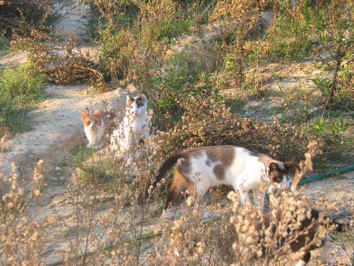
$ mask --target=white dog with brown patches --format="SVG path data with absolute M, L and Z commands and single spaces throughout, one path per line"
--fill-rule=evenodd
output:
M 104 134 L 105 129 L 104 118 L 104 111 L 100 109 L 95 112 L 91 115 L 87 112 L 83 111 L 82 110 L 81 115 L 84 127 L 84 132 L 88 140 L 88 142 L 87 147 L 92 148 L 98 149 L 102 147 L 103 145 L 102 139 Z
M 121 123 L 118 128 L 114 130 L 111 136 L 110 141 L 110 146 L 112 151 L 115 152 L 116 157 L 126 157 L 127 164 L 130 164 L 133 159 L 137 157 L 134 150 L 140 145 L 144 144 L 150 136 L 150 130 L 148 118 L 147 113 L 147 99 L 144 94 L 140 94 L 136 96 L 132 96 L 128 95 L 126 100 L 125 115 Z
M 257 190 L 262 183 L 267 183 L 276 182 L 289 188 L 291 180 L 287 173 L 291 165 L 295 166 L 294 161 L 282 162 L 274 159 L 264 154 L 252 152 L 244 148 L 235 146 L 225 145 L 223 146 L 215 146 L 203 147 L 187 150 L 177 154 L 169 158 L 162 164 L 152 185 L 145 193 L 146 199 L 152 191 L 166 174 L 168 170 L 174 166 L 174 174 L 172 184 L 170 185 L 164 209 L 168 208 L 170 202 L 175 200 L 183 187 L 186 187 L 191 194 L 201 198 L 210 187 L 222 184 L 231 185 L 240 196 L 241 201 L 249 200 L 248 193 L 252 190 Z M 324 221 L 323 218 L 316 209 L 311 208 L 305 219 L 299 220 L 301 224 L 300 233 L 294 241 L 290 242 L 289 248 L 294 252 L 303 251 L 301 259 L 295 266 L 303 266 L 307 264 L 311 257 L 310 251 L 319 247 L 324 243 L 315 243 L 308 245 L 308 240 L 313 238 Z M 265 222 L 259 226 L 269 227 L 272 212 L 267 211 L 264 216 Z M 331 218 L 329 223 L 336 226 L 334 230 L 343 231 L 343 226 Z M 284 242 L 289 242 L 290 235 L 286 235 L 278 241 L 280 245 Z M 279 212 L 279 218 L 283 213 Z
M 161 167 L 151 187 L 145 192 L 145 199 L 149 194 L 153 190 L 169 169 L 176 165 L 173 180 L 169 189 L 164 209 L 168 208 L 170 202 L 175 200 L 183 187 L 186 187 L 191 195 L 195 194 L 198 198 L 202 197 L 210 187 L 223 184 L 230 185 L 238 192 L 242 201 L 249 200 L 248 192 L 259 188 L 262 182 L 276 182 L 284 185 L 289 186 L 290 182 L 289 178 L 286 174 L 289 167 L 292 163 L 288 162 L 282 162 L 275 160 L 264 154 L 258 154 L 241 147 L 225 145 L 216 146 L 202 147 L 184 151 L 173 156 L 166 160 Z

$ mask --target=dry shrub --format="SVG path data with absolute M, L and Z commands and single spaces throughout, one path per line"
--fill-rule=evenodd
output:
M 99 185 L 82 181 L 82 174 L 73 173 L 73 181 L 68 188 L 67 193 L 67 198 L 73 207 L 72 218 L 69 223 L 64 224 L 64 228 L 68 231 L 73 233 L 73 237 L 67 240 L 70 244 L 70 249 L 63 255 L 63 262 L 68 265 L 77 264 L 84 265 L 88 263 L 93 264 L 108 262 L 112 265 L 134 265 L 138 264 L 141 243 L 135 239 L 141 234 L 142 227 L 140 224 L 143 213 L 142 209 L 137 203 L 136 191 L 131 183 L 129 187 L 125 187 L 123 176 L 115 177 L 122 180 L 116 183 L 108 190 Z
M 147 140 L 144 144 L 140 144 L 130 148 L 129 152 L 130 164 L 127 164 L 128 154 L 120 154 L 117 157 L 117 152 L 110 151 L 110 145 L 95 153 L 86 160 L 79 161 L 77 165 L 80 173 L 79 177 L 81 182 L 96 188 L 97 191 L 105 192 L 116 193 L 127 199 L 131 198 L 133 195 L 140 196 L 140 191 L 144 191 L 148 180 L 147 176 L 155 171 L 158 166 L 157 160 L 158 159 L 156 147 L 152 141 Z M 153 137 L 154 141 L 157 137 Z
M 6 0 L 0 2 L 0 36 L 3 34 L 8 38 L 20 28 L 24 28 L 27 29 L 21 33 L 29 33 L 30 27 L 37 26 L 44 24 L 47 20 L 50 15 L 50 11 L 48 7 L 48 0 Z
M 146 250 L 146 244 L 141 237 L 147 222 L 145 219 L 153 217 L 160 212 L 160 207 L 154 205 L 150 206 L 145 204 L 141 201 L 141 191 L 145 191 L 148 176 L 151 172 L 155 172 L 157 163 L 153 159 L 156 151 L 149 143 L 142 147 L 137 147 L 131 150 L 131 154 L 136 154 L 144 150 L 143 155 L 135 157 L 130 165 L 126 165 L 123 159 L 114 157 L 109 148 L 98 151 L 89 159 L 79 163 L 79 167 L 72 177 L 72 182 L 68 188 L 66 197 L 73 207 L 72 217 L 69 224 L 63 224 L 64 229 L 74 233 L 75 237 L 70 240 L 70 249 L 63 255 L 63 260 L 67 265 L 78 264 L 83 265 L 89 262 L 95 264 L 104 262 L 113 265 L 136 265 L 140 264 Z
M 81 171 L 73 173 L 72 179 L 60 197 L 47 202 L 47 197 L 42 201 L 42 179 L 41 170 L 43 166 L 43 161 L 39 162 L 33 175 L 32 188 L 28 195 L 18 183 L 18 178 L 15 170 L 9 180 L 0 180 L 1 197 L 0 202 L 0 264 L 9 265 L 22 265 L 21 263 L 28 265 L 54 264 L 75 265 L 99 264 L 103 262 L 113 265 L 137 265 L 142 252 L 142 241 L 138 239 L 142 232 L 143 225 L 142 221 L 145 215 L 145 209 L 138 203 L 140 187 L 139 179 L 143 172 L 137 170 L 137 177 L 132 176 L 132 167 L 128 169 L 118 160 L 113 161 L 109 156 L 109 162 L 101 163 L 108 158 L 101 154 L 95 161 L 100 167 L 89 167 L 87 162 Z M 136 160 L 137 167 L 146 169 L 145 160 Z M 9 192 L 5 192 L 7 183 Z M 65 200 L 61 200 L 62 195 Z
M 217 94 L 213 93 L 210 97 L 197 96 L 192 96 L 179 102 L 185 111 L 180 120 L 175 126 L 166 132 L 162 132 L 159 142 L 161 146 L 160 148 L 165 155 L 188 148 L 201 146 L 226 144 L 242 146 L 258 152 L 263 152 L 272 156 L 280 160 L 287 160 L 293 158 L 300 159 L 303 155 L 310 137 L 304 135 L 300 130 L 294 126 L 285 124 L 281 124 L 275 120 L 271 122 L 262 122 L 249 118 L 243 118 L 231 113 L 229 109 Z
M 236 238 L 233 248 L 239 260 L 237 265 L 242 265 L 250 262 L 255 265 L 267 265 L 287 261 L 289 255 L 295 252 L 306 252 L 321 246 L 330 229 L 335 228 L 330 226 L 331 221 L 325 217 L 325 213 L 319 212 L 318 219 L 314 219 L 313 206 L 306 196 L 302 194 L 296 188 L 299 181 L 305 173 L 312 170 L 312 157 L 321 152 L 318 143 L 314 142 L 309 142 L 308 149 L 304 156 L 306 159 L 300 162 L 293 181 L 291 191 L 285 191 L 280 189 L 279 185 L 272 184 L 268 189 L 269 200 L 270 204 L 269 209 L 265 212 L 260 208 L 254 205 L 248 204 L 242 206 L 236 193 L 230 192 L 228 196 L 233 202 L 233 216 L 229 221 L 235 226 Z M 327 212 L 335 208 L 329 204 L 324 204 L 323 207 Z
M 93 62 L 88 55 L 83 55 L 78 48 L 78 42 L 72 36 L 65 40 L 60 41 L 45 31 L 43 30 L 38 30 L 33 28 L 29 37 L 24 37 L 18 36 L 16 40 L 11 43 L 14 46 L 22 47 L 29 51 L 30 55 L 29 55 L 31 62 L 36 70 L 40 73 L 44 73 L 48 76 L 49 80 L 55 83 L 68 84 L 76 82 L 91 82 L 97 85 L 103 85 L 104 77 L 99 68 L 98 64 Z
M 2 176 L 0 191 L 1 192 L 0 205 L 0 263 L 6 265 L 38 265 L 42 263 L 41 254 L 43 250 L 45 231 L 48 221 L 40 221 L 37 219 L 38 209 L 33 213 L 29 208 L 34 208 L 39 206 L 41 191 L 43 184 L 43 177 L 42 173 L 43 167 L 43 161 L 39 161 L 34 171 L 32 178 L 32 187 L 28 193 L 19 182 L 19 178 L 16 171 L 16 164 L 12 162 L 12 175 L 8 178 Z
M 157 58 L 163 58 L 167 47 L 162 38 L 180 34 L 174 31 L 174 22 L 178 21 L 181 12 L 177 13 L 177 5 L 172 1 L 150 1 L 146 2 L 114 1 L 93 1 L 93 5 L 98 11 L 100 24 L 98 46 L 101 48 L 98 63 L 93 62 L 88 56 L 84 55 L 77 48 L 79 43 L 71 36 L 59 42 L 55 36 L 48 34 L 49 28 L 31 29 L 30 38 L 18 36 L 14 44 L 30 51 L 32 63 L 42 73 L 46 73 L 53 82 L 67 84 L 75 82 L 90 82 L 104 90 L 104 82 L 128 79 L 137 83 L 143 87 L 150 82 L 154 71 L 162 62 Z M 125 20 L 125 16 L 130 18 Z
M 271 205 L 271 210 L 265 214 L 258 208 L 252 205 L 241 206 L 238 197 L 235 192 L 230 192 L 229 197 L 233 202 L 233 207 L 234 215 L 229 222 L 235 226 L 236 238 L 233 248 L 239 259 L 236 265 L 243 265 L 251 262 L 252 265 L 267 265 L 284 262 L 288 260 L 288 256 L 298 251 L 301 253 L 321 246 L 323 241 L 328 233 L 328 229 L 330 225 L 329 219 L 325 218 L 325 214 L 320 212 L 318 220 L 313 220 L 312 205 L 306 197 L 297 192 L 274 192 L 280 188 L 271 187 L 269 194 Z M 298 246 L 298 242 L 304 245 Z
M 129 31 L 122 29 L 116 34 L 112 35 L 108 33 L 111 29 L 106 29 L 107 33 L 101 33 L 107 36 L 104 36 L 105 42 L 101 44 L 102 58 L 100 63 L 109 80 L 118 80 L 126 78 L 129 72 L 131 65 L 134 52 L 137 49 L 135 36 Z
M 234 33 L 231 35 L 226 33 L 231 31 L 226 29 L 222 42 L 222 47 L 228 55 L 233 57 L 234 63 L 231 71 L 230 67 L 228 70 L 232 73 L 236 86 L 241 86 L 245 78 L 244 72 L 246 68 L 245 48 L 246 42 L 252 32 L 257 31 L 257 37 L 259 37 L 262 30 L 257 23 L 259 20 L 261 12 L 265 5 L 265 1 L 248 1 L 228 0 L 218 1 L 215 7 L 211 20 L 217 20 L 222 19 L 226 22 L 229 22 L 228 27 L 235 27 L 234 24 L 236 24 L 236 32 L 232 31 Z M 257 26 L 258 29 L 254 28 Z
M 6 149 L 5 145 L 7 140 L 9 136 L 9 133 L 7 129 L 2 127 L 0 127 L 0 136 L 3 136 L 0 139 L 0 152 L 5 152 L 6 150 Z
M 233 228 L 224 219 L 222 222 L 213 224 L 206 223 L 202 216 L 201 210 L 195 209 L 194 211 L 184 210 L 181 217 L 174 222 L 165 224 L 162 230 L 162 238 L 153 240 L 154 246 L 154 250 L 149 255 L 147 261 L 149 265 L 230 265 L 235 259 L 232 249 L 232 245 L 234 238 Z
M 101 65 L 110 80 L 119 80 L 127 78 L 138 83 L 143 88 L 151 79 L 153 71 L 161 64 L 160 59 L 163 58 L 167 47 L 163 39 L 171 34 L 174 35 L 179 32 L 170 32 L 174 27 L 173 23 L 177 23 L 181 12 L 177 12 L 177 5 L 172 1 L 94 1 L 94 6 L 98 9 L 101 22 L 104 26 L 99 31 L 100 39 L 99 43 L 104 60 L 101 61 Z
M 83 54 L 79 48 L 79 40 L 73 35 L 67 34 L 63 34 L 54 31 L 52 27 L 48 25 L 45 20 L 51 18 L 53 12 L 49 7 L 49 3 L 45 1 L 32 0 L 17 9 L 23 19 L 18 19 L 16 27 L 13 30 L 13 37 L 11 43 L 11 47 L 22 49 L 28 51 L 30 61 L 34 69 L 40 73 L 46 74 L 51 82 L 65 84 L 69 84 L 79 82 L 90 82 L 102 88 L 105 87 L 103 83 L 105 78 L 98 64 L 91 59 L 89 54 Z M 31 18 L 31 16 L 35 17 L 36 12 L 26 14 L 27 11 L 21 11 L 28 4 L 33 5 L 40 9 L 43 14 L 41 23 L 32 23 L 26 21 L 27 17 Z M 32 11 L 29 7 L 28 12 Z M 26 2 L 24 1 L 16 1 L 19 2 Z

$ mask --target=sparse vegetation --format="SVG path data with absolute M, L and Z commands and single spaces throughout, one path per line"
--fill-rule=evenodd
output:
M 47 1 L 15 1 L 10 5 L 0 3 L 0 15 L 7 11 L 16 16 L 15 24 L 8 24 L 9 16 L 1 16 L 0 49 L 8 45 L 29 51 L 30 63 L 16 68 L 0 69 L 0 152 L 4 151 L 2 138 L 6 133 L 16 134 L 27 128 L 26 112 L 46 96 L 42 88 L 48 83 L 65 84 L 89 82 L 98 88 L 97 93 L 132 83 L 149 97 L 149 107 L 153 109 L 153 134 L 142 157 L 135 160 L 129 169 L 108 150 L 96 152 L 78 145 L 62 168 L 69 168 L 67 187 L 60 200 L 55 202 L 56 214 L 46 214 L 46 207 L 40 204 L 46 192 L 43 161 L 39 162 L 33 174 L 32 187 L 19 185 L 28 177 L 17 174 L 13 165 L 13 175 L 0 181 L 0 264 L 20 264 L 37 265 L 50 262 L 68 265 L 107 264 L 120 265 L 280 265 L 292 252 L 288 246 L 310 228 L 316 228 L 312 239 L 306 239 L 306 245 L 317 244 L 333 229 L 326 220 L 319 226 L 312 220 L 308 228 L 301 228 L 299 223 L 313 206 L 319 207 L 321 216 L 339 212 L 329 202 L 304 196 L 294 185 L 291 193 L 271 188 L 268 221 L 259 206 L 241 206 L 235 193 L 228 194 L 231 202 L 226 199 L 226 188 L 217 188 L 207 197 L 211 203 L 190 208 L 184 205 L 176 210 L 176 218 L 173 222 L 160 219 L 162 203 L 169 181 L 165 179 L 147 202 L 142 200 L 142 195 L 156 174 L 156 169 L 167 156 L 187 148 L 208 145 L 229 144 L 243 146 L 255 151 L 266 153 L 280 160 L 306 160 L 299 164 L 297 182 L 310 167 L 313 158 L 315 172 L 351 164 L 354 149 L 352 137 L 353 119 L 353 4 L 347 0 L 321 1 L 300 0 L 293 4 L 289 1 L 223 0 L 194 1 L 156 0 L 82 0 L 90 5 L 93 15 L 87 27 L 89 37 L 98 48 L 98 60 L 93 60 L 78 49 L 81 41 L 72 36 L 60 40 L 48 25 L 50 19 Z M 349 231 L 336 239 L 347 253 L 342 260 L 353 262 L 353 233 Z M 352 211 L 354 202 L 351 198 L 344 202 L 346 209 Z M 349 228 L 353 229 L 353 213 L 347 214 Z M 271 12 L 271 20 L 263 19 L 264 12 Z M 316 149 L 307 151 L 315 139 Z
M 22 132 L 29 127 L 30 123 L 28 123 L 26 115 L 29 109 L 33 107 L 35 103 L 42 99 L 44 99 L 46 95 L 43 90 L 44 87 L 47 83 L 47 77 L 37 72 L 29 65 L 23 65 L 13 69 L 0 70 L 0 136 L 4 135 L 6 130 L 11 134 Z
M 42 28 L 51 25 L 58 17 L 53 13 L 51 8 L 49 7 L 50 1 L 46 0 L 13 0 L 11 1 L 2 1 L 0 4 L 0 39 L 5 38 L 9 40 L 14 39 L 19 35 L 30 35 L 32 28 Z

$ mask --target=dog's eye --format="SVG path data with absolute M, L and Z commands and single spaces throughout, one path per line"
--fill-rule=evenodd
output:
M 143 101 L 141 97 L 138 97 L 136 100 L 137 105 L 138 107 L 142 107 L 143 105 Z

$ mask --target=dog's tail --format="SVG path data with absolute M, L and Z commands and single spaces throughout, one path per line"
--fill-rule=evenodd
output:
M 159 167 L 158 173 L 153 182 L 150 186 L 146 189 L 144 198 L 146 199 L 148 198 L 150 193 L 154 190 L 157 185 L 166 174 L 170 168 L 172 168 L 176 163 L 179 158 L 183 157 L 183 155 L 179 153 L 170 157 L 164 162 L 160 168 Z

